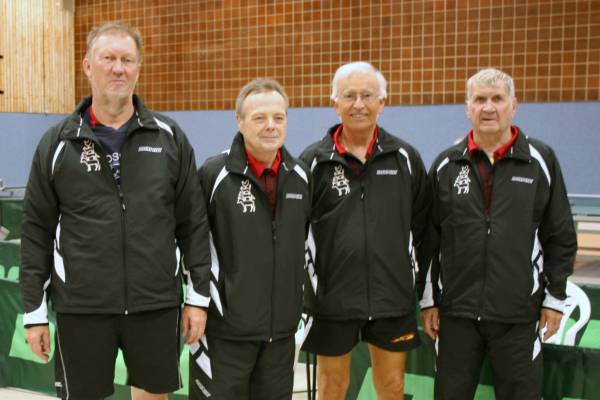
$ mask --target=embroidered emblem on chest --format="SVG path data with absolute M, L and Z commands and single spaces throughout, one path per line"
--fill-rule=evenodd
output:
M 249 212 L 254 213 L 256 208 L 255 207 L 255 197 L 251 191 L 251 184 L 249 180 L 244 180 L 241 184 L 239 194 L 238 192 L 237 204 L 241 204 L 244 213 Z
M 100 162 L 100 156 L 96 153 L 95 149 L 94 144 L 91 140 L 85 139 L 80 159 L 80 163 L 85 165 L 87 168 L 87 172 L 91 172 L 93 167 L 95 171 L 100 171 L 101 167 Z
M 469 166 L 463 166 L 456 179 L 453 186 L 457 188 L 457 195 L 464 194 L 469 194 L 470 183 L 469 172 L 470 171 Z
M 343 167 L 340 165 L 336 165 L 334 168 L 334 172 L 332 180 L 332 188 L 337 190 L 339 198 L 340 196 L 349 194 L 350 192 L 349 180 L 345 176 Z

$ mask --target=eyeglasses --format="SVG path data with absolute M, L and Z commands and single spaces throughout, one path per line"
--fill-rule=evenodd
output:
M 340 100 L 345 103 L 354 103 L 360 98 L 364 104 L 368 104 L 374 102 L 380 98 L 373 93 L 368 91 L 366 91 L 359 94 L 355 92 L 348 92 L 344 93 L 340 96 Z

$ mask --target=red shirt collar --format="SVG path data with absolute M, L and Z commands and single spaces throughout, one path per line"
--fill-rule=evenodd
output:
M 341 124 L 334 133 L 333 136 L 333 141 L 337 152 L 343 157 L 347 152 L 347 151 L 341 142 L 340 137 L 343 127 Z M 378 129 L 376 125 L 373 135 L 373 137 L 369 145 L 366 157 L 367 160 L 373 152 L 374 146 L 377 140 L 378 136 Z
M 251 153 L 245 150 L 248 163 L 250 168 L 257 178 L 260 178 L 263 174 L 266 168 L 264 164 L 260 161 L 255 158 Z M 274 161 L 270 168 L 267 168 L 277 177 L 279 168 L 281 161 L 281 152 L 282 151 L 278 150 Z
M 96 126 L 98 123 L 97 119 L 93 111 L 92 105 L 90 105 L 87 110 L 89 119 L 90 126 L 92 129 L 96 128 Z
M 511 128 L 512 136 L 510 140 L 505 144 L 499 148 L 494 152 L 494 160 L 499 160 L 503 158 L 514 144 L 518 136 L 518 130 L 516 126 L 512 125 Z M 468 150 L 470 157 L 474 150 L 480 150 L 476 143 L 474 141 L 473 135 L 473 131 L 471 130 L 468 135 Z

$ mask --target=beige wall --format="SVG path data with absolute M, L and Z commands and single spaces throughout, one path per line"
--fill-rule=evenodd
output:
M 5 91 L 0 97 L 0 112 L 63 113 L 71 112 L 75 104 L 74 57 L 74 20 L 72 7 L 69 11 L 69 2 L 62 0 L 0 0 L 0 54 L 4 55 L 0 62 L 0 90 Z

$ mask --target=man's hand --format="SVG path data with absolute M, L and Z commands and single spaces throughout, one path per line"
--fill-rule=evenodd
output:
M 26 328 L 26 332 L 25 339 L 31 351 L 41 359 L 45 362 L 48 362 L 50 350 L 51 350 L 50 344 L 50 340 L 49 325 L 39 325 Z
M 421 311 L 421 315 L 422 325 L 425 333 L 435 341 L 437 339 L 439 332 L 439 307 L 433 307 Z
M 545 341 L 549 338 L 556 333 L 560 325 L 563 314 L 557 311 L 550 309 L 546 308 L 542 308 L 539 323 L 539 330 L 544 333 L 543 337 L 543 341 Z M 544 332 L 543 328 L 546 328 L 545 332 Z
M 186 343 L 190 344 L 199 340 L 204 333 L 207 316 L 207 312 L 205 309 L 197 307 L 184 305 L 182 316 L 182 333 L 185 338 L 187 335 Z

